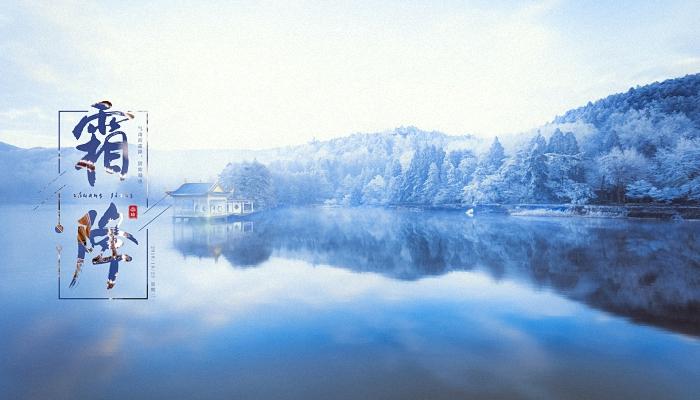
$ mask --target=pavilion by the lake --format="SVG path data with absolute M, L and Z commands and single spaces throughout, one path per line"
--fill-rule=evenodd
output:
M 234 196 L 234 190 L 226 191 L 217 183 L 184 183 L 177 190 L 165 192 L 173 198 L 173 219 L 178 220 L 187 221 L 191 219 L 219 219 L 231 217 L 240 217 L 254 213 L 254 206 L 252 200 L 238 198 Z

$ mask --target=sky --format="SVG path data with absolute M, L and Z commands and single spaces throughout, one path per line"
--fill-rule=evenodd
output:
M 145 5 L 138 1 L 92 3 L 79 1 L 5 2 L 0 10 L 0 141 L 23 147 L 55 146 L 58 109 L 85 109 L 99 100 L 110 100 L 118 110 L 149 110 L 150 144 L 159 149 L 231 148 L 257 149 L 304 143 L 362 132 L 377 132 L 408 125 L 453 134 L 470 134 L 487 137 L 525 131 L 547 122 L 567 110 L 629 88 L 700 71 L 700 1 L 627 1 L 603 2 L 556 1 L 323 1 L 243 1 L 155 2 Z

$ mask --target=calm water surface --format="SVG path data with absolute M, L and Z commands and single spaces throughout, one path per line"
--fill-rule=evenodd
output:
M 700 391 L 700 223 L 566 218 L 468 217 L 458 212 L 420 212 L 371 209 L 301 209 L 273 211 L 243 223 L 205 225 L 173 224 L 167 212 L 149 227 L 149 245 L 155 257 L 154 276 L 155 291 L 148 300 L 58 300 L 56 244 L 59 236 L 52 231 L 53 210 L 30 213 L 30 207 L 0 206 L 0 220 L 6 229 L 0 247 L 0 336 L 0 385 L 3 398 L 74 398 L 409 399 L 698 399 Z M 146 288 L 144 263 L 121 266 L 117 289 Z M 88 286 L 105 296 L 104 271 L 85 268 L 78 291 Z M 61 293 L 70 294 L 65 277 L 70 274 L 74 249 L 63 249 Z M 73 227 L 66 222 L 65 237 L 74 237 Z

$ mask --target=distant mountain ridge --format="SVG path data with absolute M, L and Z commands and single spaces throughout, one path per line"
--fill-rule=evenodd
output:
M 20 149 L 20 148 L 6 143 L 0 142 L 0 151 L 8 151 Z

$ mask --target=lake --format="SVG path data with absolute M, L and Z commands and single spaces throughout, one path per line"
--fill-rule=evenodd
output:
M 68 287 L 76 256 L 74 247 L 62 246 L 60 284 L 57 275 L 57 241 L 75 241 L 76 224 L 66 220 L 64 234 L 53 233 L 55 211 L 46 206 L 33 213 L 30 206 L 1 206 L 0 219 L 7 229 L 1 245 L 0 379 L 4 398 L 62 398 L 381 399 L 697 399 L 700 392 L 700 222 L 580 218 L 548 218 L 477 215 L 472 219 L 461 212 L 428 212 L 366 208 L 344 209 L 316 208 L 283 209 L 253 216 L 248 221 L 213 224 L 172 223 L 168 210 L 148 227 L 148 242 L 143 240 L 144 231 L 132 230 L 146 256 L 121 265 L 115 290 L 105 290 L 106 269 L 84 267 L 77 290 Z M 62 298 L 86 290 L 104 296 L 147 296 L 149 300 L 58 300 L 59 284 Z

